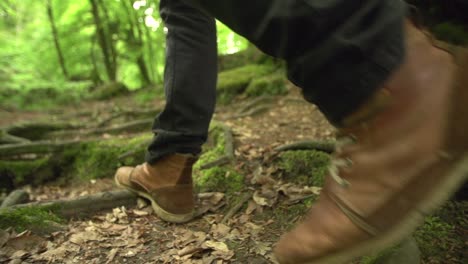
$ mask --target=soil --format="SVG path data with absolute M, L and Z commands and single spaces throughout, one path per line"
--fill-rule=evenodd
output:
M 10 241 L 15 240 L 16 247 L 10 245 L 15 255 L 4 263 L 259 263 L 274 263 L 272 249 L 281 234 L 302 218 L 308 208 L 305 199 L 291 205 L 283 196 L 272 206 L 259 206 L 252 198 L 244 203 L 235 215 L 223 223 L 222 219 L 233 204 L 225 205 L 186 224 L 180 225 L 166 223 L 157 218 L 152 212 L 150 207 L 141 199 L 137 208 L 116 208 L 111 211 L 106 211 L 86 219 L 73 219 L 63 224 L 65 228 L 44 236 L 30 233 L 15 234 L 14 239 L 10 236 Z M 250 183 L 260 166 L 264 171 L 269 169 L 268 163 L 275 154 L 273 148 L 283 144 L 307 139 L 316 140 L 334 139 L 334 129 L 325 119 L 317 108 L 303 100 L 298 89 L 291 87 L 288 95 L 274 98 L 265 104 L 265 110 L 253 115 L 244 117 L 236 117 L 244 106 L 253 99 L 245 98 L 226 106 L 218 106 L 213 120 L 222 121 L 233 129 L 235 141 L 235 167 L 246 176 L 246 187 L 244 192 L 253 192 L 261 187 Z M 53 119 L 64 112 L 71 116 L 76 116 L 85 109 L 103 117 L 110 114 L 115 107 L 131 109 L 136 107 L 128 98 L 118 98 L 112 101 L 100 102 L 85 102 L 79 106 L 46 113 L 36 112 L 1 112 L 0 127 L 15 122 L 41 119 Z M 33 201 L 41 201 L 71 198 L 115 189 L 111 174 L 109 178 L 71 184 L 51 183 L 38 187 L 27 187 Z M 159 107 L 165 102 L 161 99 L 153 99 L 145 105 Z M 36 241 L 32 245 L 26 241 Z

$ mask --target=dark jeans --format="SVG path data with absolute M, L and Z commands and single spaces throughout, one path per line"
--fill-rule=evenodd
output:
M 189 153 L 198 153 L 207 136 L 208 127 L 214 109 L 216 80 L 216 35 L 214 17 L 223 22 L 233 30 L 246 38 L 267 54 L 285 60 L 287 64 L 288 78 L 301 89 L 306 100 L 317 105 L 331 122 L 338 125 L 343 118 L 354 111 L 375 92 L 401 62 L 404 56 L 403 39 L 403 19 L 406 9 L 404 2 L 399 0 L 161 0 L 160 13 L 168 29 L 165 80 L 167 106 L 155 121 L 153 129 L 156 135 L 148 150 L 147 162 L 153 162 L 163 155 L 176 152 Z

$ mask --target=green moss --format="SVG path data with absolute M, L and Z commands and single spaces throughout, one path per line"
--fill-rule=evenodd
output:
M 287 93 L 286 81 L 284 74 L 281 70 L 280 72 L 261 77 L 256 79 L 252 80 L 246 89 L 245 94 L 251 97 L 259 96 L 264 95 L 283 95 Z
M 44 230 L 50 226 L 64 221 L 62 219 L 46 210 L 32 207 L 33 208 L 28 208 L 24 207 L 26 208 L 8 209 L 10 208 L 0 209 L 0 229 L 5 229 L 11 227 L 20 232 L 26 230 Z
M 218 101 L 221 103 L 227 103 L 231 101 L 236 95 L 241 94 L 245 91 L 252 79 L 260 77 L 272 72 L 276 68 L 272 65 L 259 65 L 254 64 L 245 66 L 222 72 L 218 76 L 218 83 L 217 87 Z
M 281 154 L 279 163 L 279 167 L 284 170 L 284 175 L 287 180 L 301 185 L 316 186 L 322 186 L 328 170 L 329 160 L 329 155 L 323 152 L 317 151 L 301 150 L 303 151 L 287 151 Z
M 38 175 L 38 172 L 47 167 L 47 163 L 49 162 L 49 157 L 45 157 L 43 158 L 34 160 L 26 161 L 0 161 L 0 172 L 7 172 L 13 176 L 13 182 L 14 186 L 19 186 L 27 184 L 33 184 L 36 182 L 30 182 L 34 174 L 34 178 L 39 181 L 42 175 Z M 45 171 L 43 174 L 47 174 Z
M 456 24 L 449 22 L 445 22 L 435 26 L 433 29 L 433 32 L 436 37 L 437 38 L 441 40 L 449 42 L 453 44 L 460 45 L 464 45 L 468 44 L 468 31 L 466 30 L 465 30 L 464 26 Z
M 210 134 L 208 142 L 199 160 L 194 167 L 194 183 L 197 190 L 201 192 L 209 192 L 214 191 L 232 193 L 242 190 L 244 186 L 244 176 L 240 174 L 228 165 L 222 166 L 218 166 L 200 171 L 200 167 L 204 164 L 211 162 L 221 157 L 225 154 L 225 141 L 223 128 L 213 123 L 210 129 Z
M 219 192 L 225 192 L 229 194 L 241 191 L 244 186 L 244 177 L 240 174 L 231 168 L 225 167 L 214 167 L 209 169 L 201 171 L 195 174 L 194 180 L 196 189 L 201 192 L 210 192 L 214 191 Z
M 115 139 L 86 143 L 81 145 L 74 149 L 69 151 L 67 155 L 75 156 L 73 162 L 72 171 L 78 179 L 87 180 L 108 177 L 112 177 L 119 166 L 126 165 L 135 165 L 142 162 L 145 149 L 145 143 L 152 137 L 148 135 L 143 135 L 129 139 Z M 133 156 L 123 160 L 119 160 L 120 156 L 130 151 L 134 151 L 135 150 L 141 151 L 140 155 Z

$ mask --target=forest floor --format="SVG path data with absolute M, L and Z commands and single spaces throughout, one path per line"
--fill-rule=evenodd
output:
M 275 97 L 256 113 L 242 117 L 238 111 L 253 99 L 244 99 L 235 104 L 218 107 L 213 119 L 230 127 L 234 134 L 235 157 L 230 165 L 235 172 L 243 176 L 244 186 L 237 192 L 212 192 L 204 195 L 211 204 L 210 210 L 187 224 L 176 225 L 163 222 L 154 215 L 150 206 L 141 199 L 135 207 L 119 207 L 85 218 L 73 218 L 61 223 L 63 227 L 49 234 L 36 234 L 31 232 L 15 233 L 12 229 L 0 233 L 0 263 L 259 263 L 274 263 L 272 248 L 280 236 L 302 218 L 319 193 L 320 187 L 305 188 L 279 172 L 278 158 L 281 154 L 273 149 L 283 144 L 306 140 L 334 140 L 334 128 L 325 120 L 316 107 L 304 101 L 297 90 L 290 88 L 288 95 Z M 422 263 L 465 263 L 466 250 L 468 230 L 466 218 L 468 207 L 466 202 L 453 202 L 446 204 L 443 214 L 430 218 L 419 235 L 415 235 L 422 253 Z M 116 189 L 111 173 L 107 177 L 78 182 L 74 181 L 51 182 L 40 186 L 25 186 L 32 201 L 42 201 L 73 198 Z M 81 105 L 46 112 L 2 112 L 1 127 L 15 122 L 42 119 L 53 119 L 65 115 L 72 115 L 85 109 L 105 118 L 116 108 L 134 109 L 142 107 L 127 96 L 111 100 L 98 102 L 85 102 Z M 163 99 L 148 100 L 144 105 L 159 108 L 164 104 Z M 103 139 L 132 137 L 140 134 L 124 134 L 118 135 L 102 134 Z M 355 263 L 373 263 L 363 259 Z M 86 117 L 81 122 L 89 122 Z M 451 219 L 443 220 L 448 215 Z

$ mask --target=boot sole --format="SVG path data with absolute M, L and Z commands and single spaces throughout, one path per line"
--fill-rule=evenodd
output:
M 163 220 L 167 222 L 180 224 L 188 222 L 194 218 L 194 213 L 193 211 L 189 213 L 185 214 L 175 214 L 168 212 L 161 207 L 151 196 L 146 193 L 136 190 L 128 186 L 122 184 L 118 181 L 117 177 L 114 177 L 115 182 L 117 186 L 124 188 L 150 201 L 155 214 L 160 218 Z
M 409 214 L 406 218 L 393 228 L 380 236 L 365 242 L 363 244 L 346 251 L 328 256 L 320 259 L 308 262 L 304 262 L 301 264 L 340 264 L 347 263 L 361 256 L 377 253 L 394 245 L 406 238 L 408 235 L 422 223 L 425 217 L 422 212 L 424 212 L 424 214 L 432 212 L 444 203 L 458 188 L 464 181 L 468 179 L 468 153 L 465 153 L 459 161 L 454 164 L 453 169 L 448 172 L 447 180 L 441 183 L 432 193 L 428 195 L 429 198 L 422 202 L 419 206 L 419 210 L 415 210 Z

